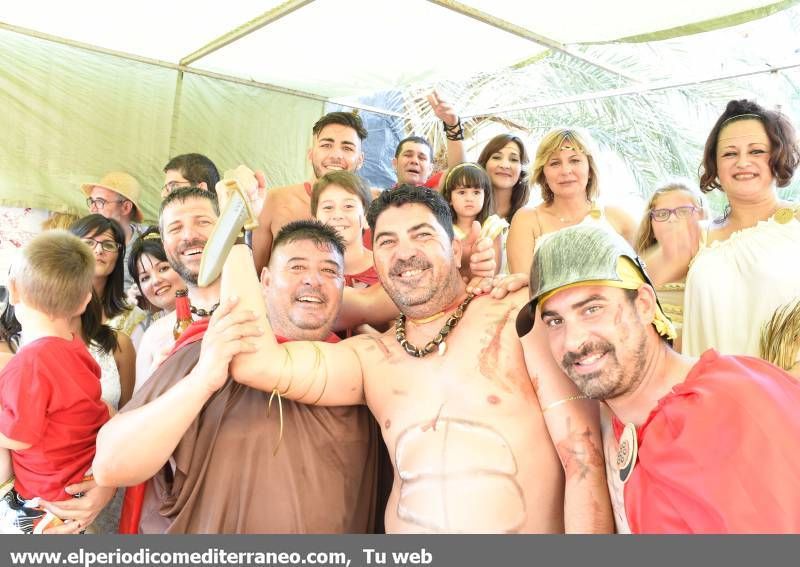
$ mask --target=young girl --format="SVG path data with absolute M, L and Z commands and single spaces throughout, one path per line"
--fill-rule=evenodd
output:
M 481 226 L 480 238 L 491 238 L 494 242 L 498 273 L 506 265 L 505 252 L 502 244 L 503 238 L 508 229 L 509 223 L 494 212 L 494 201 L 491 181 L 487 173 L 480 165 L 466 162 L 458 165 L 450 170 L 445 178 L 441 195 L 450 203 L 454 222 L 454 231 L 457 238 L 462 239 L 466 238 L 471 229 L 473 222 L 478 221 Z
M 683 319 L 683 309 L 685 285 L 685 278 L 673 282 L 658 261 L 649 262 L 656 252 L 673 244 L 678 235 L 687 233 L 700 234 L 699 223 L 705 216 L 702 197 L 699 191 L 688 182 L 678 180 L 666 183 L 655 190 L 651 196 L 639 226 L 634 248 L 647 264 L 659 300 L 665 313 L 674 324 L 679 335 L 675 342 L 675 348 L 680 351 L 680 342 Z

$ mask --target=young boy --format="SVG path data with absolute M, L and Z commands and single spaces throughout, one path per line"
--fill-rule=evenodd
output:
M 67 499 L 66 486 L 81 481 L 89 469 L 95 453 L 95 442 L 98 430 L 109 418 L 109 410 L 101 400 L 100 369 L 87 350 L 81 339 L 70 331 L 70 320 L 84 311 L 91 297 L 94 260 L 91 250 L 76 237 L 64 231 L 49 231 L 33 239 L 23 250 L 12 266 L 9 282 L 10 299 L 23 330 L 20 348 L 0 373 L 0 448 L 0 473 L 7 472 L 7 449 L 11 450 L 14 479 L 0 485 L 0 531 L 7 533 L 38 533 L 59 522 L 53 515 L 37 507 L 38 497 L 52 502 Z
M 311 196 L 311 213 L 320 221 L 333 227 L 343 239 L 346 246 L 344 271 L 346 286 L 358 288 L 367 287 L 378 283 L 377 273 L 374 268 L 372 252 L 364 246 L 362 235 L 367 226 L 365 213 L 371 203 L 371 193 L 364 181 L 355 174 L 348 171 L 334 171 L 324 175 L 314 184 Z

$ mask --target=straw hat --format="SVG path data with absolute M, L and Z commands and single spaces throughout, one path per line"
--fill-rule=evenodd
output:
M 100 187 L 117 193 L 130 201 L 135 205 L 134 216 L 134 221 L 141 222 L 143 217 L 139 204 L 139 199 L 141 190 L 138 181 L 132 176 L 123 172 L 110 172 L 104 176 L 99 182 L 93 183 L 85 183 L 81 185 L 81 190 L 88 198 L 95 187 Z

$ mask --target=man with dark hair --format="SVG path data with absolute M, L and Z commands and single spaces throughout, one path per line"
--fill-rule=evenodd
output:
M 165 179 L 161 194 L 163 199 L 176 188 L 194 186 L 216 194 L 216 185 L 220 178 L 219 171 L 213 162 L 207 157 L 198 153 L 190 153 L 172 157 L 164 167 Z
M 800 385 L 784 371 L 760 359 L 740 356 L 722 356 L 711 348 L 698 359 L 680 355 L 669 346 L 675 330 L 662 311 L 651 282 L 635 252 L 620 235 L 597 227 L 575 225 L 552 234 L 537 247 L 531 273 L 531 302 L 518 314 L 518 335 L 545 336 L 556 361 L 582 392 L 567 403 L 585 403 L 578 398 L 603 400 L 613 414 L 613 437 L 617 459 L 609 479 L 614 485 L 624 484 L 622 503 L 615 502 L 633 533 L 798 533 L 800 529 L 800 495 L 796 488 L 800 475 Z M 535 339 L 522 341 L 527 351 Z
M 418 136 L 409 136 L 399 142 L 392 160 L 392 165 L 397 175 L 397 185 L 408 184 L 415 186 L 422 186 L 429 180 L 433 167 L 433 151 L 431 145 L 425 138 Z
M 273 240 L 278 231 L 287 223 L 296 220 L 312 218 L 310 207 L 310 199 L 313 183 L 329 171 L 344 170 L 354 172 L 360 168 L 364 160 L 362 144 L 368 134 L 358 114 L 343 112 L 331 112 L 320 118 L 312 128 L 312 146 L 308 151 L 308 156 L 313 172 L 312 179 L 303 183 L 268 190 L 259 217 L 259 226 L 253 232 L 253 251 L 256 268 L 259 273 L 269 262 Z
M 461 242 L 453 237 L 450 209 L 441 196 L 429 189 L 404 186 L 377 197 L 369 209 L 375 264 L 381 283 L 401 312 L 394 328 L 382 335 L 360 335 L 335 344 L 301 341 L 280 345 L 272 328 L 253 273 L 250 249 L 235 244 L 223 269 L 222 297 L 240 297 L 232 318 L 254 312 L 264 335 L 250 339 L 256 346 L 234 356 L 229 370 L 236 382 L 299 401 L 324 405 L 366 404 L 379 423 L 396 471 L 385 517 L 387 532 L 582 532 L 611 530 L 611 522 L 595 403 L 589 402 L 566 403 L 578 390 L 557 368 L 544 348 L 525 359 L 514 329 L 514 315 L 527 299 L 524 293 L 512 293 L 502 300 L 469 295 L 458 272 Z
M 434 164 L 433 148 L 426 138 L 419 136 L 413 135 L 405 138 L 398 143 L 392 163 L 397 176 L 397 186 L 405 184 L 416 186 L 423 186 L 438 189 L 441 178 L 441 174 L 432 175 Z M 429 104 L 436 117 L 442 121 L 447 143 L 446 152 L 448 169 L 454 167 L 466 160 L 463 144 L 464 136 L 460 118 L 450 103 L 434 91 L 427 98 Z
M 377 428 L 365 407 L 315 407 L 288 401 L 225 379 L 230 356 L 249 349 L 244 341 L 258 331 L 245 318 L 230 317 L 231 303 L 218 307 L 220 280 L 206 288 L 196 288 L 200 254 L 216 220 L 215 197 L 199 189 L 176 189 L 163 203 L 161 220 L 164 245 L 171 263 L 184 274 L 197 319 L 181 336 L 169 355 L 98 439 L 94 473 L 99 485 L 122 486 L 148 481 L 148 491 L 142 504 L 141 533 L 367 533 L 374 529 L 377 500 Z M 273 325 L 282 343 L 296 340 L 339 341 L 330 329 L 341 302 L 343 283 L 342 243 L 335 231 L 313 220 L 291 223 L 278 232 L 270 264 L 262 273 L 263 293 Z M 220 388 L 207 386 L 222 379 L 226 384 Z

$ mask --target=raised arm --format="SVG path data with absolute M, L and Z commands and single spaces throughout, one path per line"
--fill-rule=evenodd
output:
M 234 297 L 240 298 L 237 311 L 250 310 L 263 330 L 263 334 L 256 339 L 257 351 L 240 355 L 234 358 L 231 365 L 231 374 L 235 380 L 248 386 L 268 392 L 277 392 L 286 397 L 300 402 L 324 405 L 352 405 L 364 403 L 364 392 L 362 370 L 359 358 L 348 341 L 335 345 L 322 342 L 300 341 L 278 344 L 268 320 L 260 282 L 256 276 L 250 249 L 245 245 L 239 244 L 234 246 L 225 263 L 222 276 L 221 298 Z
M 653 282 L 657 286 L 667 283 L 683 281 L 688 271 L 689 265 L 699 249 L 701 234 L 701 228 L 698 221 L 690 219 L 678 219 L 677 222 L 663 222 L 663 236 L 656 245 L 640 254 L 646 265 L 648 274 Z
M 426 97 L 432 110 L 439 120 L 449 127 L 455 127 L 460 125 L 460 119 L 458 114 L 451 104 L 440 96 L 435 90 Z M 452 139 L 446 135 L 447 143 L 447 169 L 452 168 L 466 160 L 466 155 L 462 135 L 461 139 Z
M 273 237 L 272 230 L 272 212 L 275 206 L 274 197 L 271 191 L 267 191 L 259 216 L 259 226 L 252 230 L 253 252 L 253 256 L 255 263 L 256 273 L 260 274 L 264 267 L 268 264 L 271 253 Z
M 119 407 L 121 407 L 130 400 L 134 390 L 135 380 L 136 352 L 131 339 L 125 334 L 119 331 L 118 335 L 118 346 L 114 353 L 114 357 L 120 377 L 121 395 L 119 402 Z
M 619 207 L 609 206 L 606 209 L 606 214 L 609 221 L 617 232 L 627 240 L 632 246 L 635 245 L 635 240 L 638 227 L 636 220 L 625 210 Z
M 600 427 L 598 402 L 585 398 L 557 365 L 549 349 L 543 330 L 543 325 L 540 320 L 532 332 L 521 339 L 529 374 L 533 382 L 547 427 L 565 472 L 565 490 L 564 513 L 565 529 L 567 533 L 613 533 L 614 525 L 605 474 L 602 438 Z

